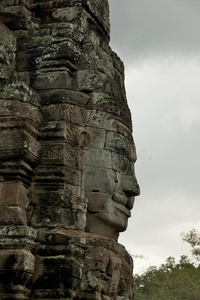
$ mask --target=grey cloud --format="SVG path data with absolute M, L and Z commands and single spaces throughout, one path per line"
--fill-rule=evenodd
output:
M 191 0 L 124 0 L 123 2 L 120 0 L 110 0 L 111 24 L 111 30 L 112 34 L 111 45 L 114 50 L 121 56 L 132 60 L 142 58 L 145 56 L 172 54 L 173 52 L 187 54 L 199 52 L 200 44 L 199 30 L 200 26 L 200 1 Z

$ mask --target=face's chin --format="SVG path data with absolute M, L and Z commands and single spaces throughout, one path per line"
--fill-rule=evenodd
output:
M 116 207 L 113 211 L 112 213 L 104 212 L 95 214 L 95 217 L 102 221 L 104 223 L 114 228 L 114 230 L 118 230 L 120 232 L 124 231 L 127 229 L 127 225 L 129 216 L 123 212 L 123 207 L 118 208 Z
M 89 232 L 99 235 L 110 237 L 117 240 L 119 233 L 125 231 L 127 227 L 127 223 L 128 219 L 123 217 L 124 216 L 117 216 L 113 214 L 105 213 L 97 213 L 93 214 L 87 213 L 87 218 L 86 231 Z
M 88 208 L 87 223 L 86 230 L 94 233 L 113 237 L 118 236 L 118 233 L 127 230 L 128 218 L 131 216 L 130 209 L 125 206 L 125 203 L 128 203 L 128 198 L 124 195 L 122 198 L 122 194 L 118 195 L 115 194 L 111 195 L 104 195 L 96 193 L 93 193 L 92 198 L 90 193 Z M 95 201 L 94 200 L 95 197 Z M 94 205 L 95 202 L 95 206 Z

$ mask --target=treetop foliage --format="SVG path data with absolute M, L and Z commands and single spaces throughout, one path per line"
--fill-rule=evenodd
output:
M 177 263 L 175 258 L 171 256 L 167 258 L 164 264 L 159 267 L 153 266 L 149 267 L 145 273 L 141 275 L 135 275 L 135 285 L 134 290 L 135 296 L 134 300 L 200 300 L 200 265 L 191 261 L 186 255 L 182 255 Z M 200 260 L 200 236 L 197 230 L 194 229 L 189 232 L 181 234 L 183 241 L 187 242 L 191 245 L 193 254 L 197 260 Z
M 200 261 L 200 236 L 199 232 L 195 229 L 193 229 L 188 232 L 189 233 L 181 233 L 182 240 L 185 242 L 189 243 L 192 248 L 192 250 L 191 251 L 193 256 L 199 261 Z

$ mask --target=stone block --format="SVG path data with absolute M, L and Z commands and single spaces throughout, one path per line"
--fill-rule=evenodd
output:
M 6 26 L 1 23 L 0 24 L 0 56 L 2 60 L 3 60 L 5 64 L 10 65 L 13 67 L 14 67 L 14 57 L 15 59 L 14 53 L 16 52 L 17 42 L 15 37 L 12 31 L 7 28 Z
M 37 205 L 33 211 L 33 215 L 31 221 L 31 225 L 34 227 L 45 227 L 54 228 L 58 227 L 69 228 L 74 228 L 75 218 L 75 213 L 71 209 L 57 206 L 53 206 L 49 205 L 47 206 Z
M 76 189 L 78 191 L 74 191 L 75 187 L 71 188 L 67 187 L 62 189 L 58 187 L 54 191 L 53 189 L 47 190 L 47 188 L 46 188 L 42 190 L 41 188 L 37 187 L 33 193 L 32 191 L 32 195 L 31 197 L 32 203 L 36 204 L 45 205 L 51 205 L 60 206 L 71 209 L 75 207 L 76 201 L 76 196 L 77 194 L 77 198 L 80 191 L 80 190 L 77 186 Z
M 87 110 L 87 116 L 86 125 L 93 128 L 100 128 L 108 130 L 112 130 L 113 128 L 112 123 L 113 125 L 113 120 L 111 120 L 111 114 L 107 113 L 103 111 L 100 111 L 96 109 L 90 109 L 92 110 Z
M 118 296 L 116 297 L 116 300 L 129 300 L 130 298 L 124 297 L 122 296 L 122 297 L 121 296 Z M 131 297 L 132 298 L 132 297 Z
M 4 158 L 2 161 L 1 159 L 0 170 L 1 178 L 6 181 L 7 180 L 19 180 L 23 182 L 23 183 L 26 187 L 30 186 L 30 183 L 34 174 L 33 171 L 32 167 L 25 161 L 23 160 L 17 159 L 10 161 L 10 159 L 5 160 Z
M 26 210 L 20 207 L 2 205 L 1 203 L 0 208 L 0 225 L 27 225 L 27 221 Z
M 97 168 L 101 168 L 112 169 L 112 163 L 111 156 L 111 152 L 106 150 L 95 148 L 85 147 L 82 155 L 81 156 L 82 164 L 87 166 L 91 166 Z
M 132 163 L 129 159 L 124 156 L 114 152 L 112 152 L 112 166 L 113 170 L 117 171 L 118 172 L 121 174 L 131 175 L 132 173 Z
M 90 127 L 94 126 L 96 128 L 106 128 L 109 132 L 113 132 L 113 137 L 114 135 L 114 133 L 119 134 L 125 139 L 127 138 L 128 140 L 132 142 L 132 145 L 134 152 L 135 150 L 134 144 L 130 130 L 122 123 L 116 119 L 111 119 L 111 114 L 109 113 L 99 111 L 91 110 L 87 112 L 87 125 L 92 126 Z M 110 133 L 111 136 L 112 133 Z
M 93 89 L 92 93 L 90 95 L 90 101 L 88 104 L 88 108 L 92 110 L 96 110 L 105 112 L 109 114 L 110 114 L 109 119 L 114 123 L 118 120 L 123 124 L 127 126 L 126 131 L 127 131 L 129 127 L 129 134 L 130 136 L 132 125 L 130 111 L 128 107 L 126 102 L 121 100 L 125 98 L 119 95 L 115 95 L 115 94 L 114 90 L 118 90 L 118 88 L 116 87 L 111 86 L 111 87 L 110 91 L 105 89 L 105 90 L 101 92 L 97 90 Z M 108 130 L 115 131 L 116 131 L 115 127 L 115 123 L 113 127 L 108 128 Z M 112 81 L 109 82 L 112 83 Z
M 54 1 L 38 0 L 34 0 L 34 3 L 33 8 L 43 8 L 41 9 L 54 8 L 66 7 L 81 6 L 82 4 L 82 0 L 63 0 L 56 0 L 56 2 Z
M 24 149 L 24 143 L 23 134 L 22 130 L 21 132 L 16 131 L 12 132 L 8 131 L 10 130 L 5 130 L 0 133 L 0 142 L 1 140 L 0 147 L 0 152 L 1 158 L 8 157 L 10 152 L 10 158 L 12 158 L 19 157 L 23 155 L 22 152 Z
M 60 1 L 60 6 L 58 1 L 57 5 L 56 5 L 52 2 L 48 4 L 46 3 L 46 6 L 48 5 L 48 8 L 46 7 L 45 12 L 44 14 L 44 10 L 41 6 L 42 6 L 41 3 L 39 7 L 35 10 L 35 14 L 37 18 L 41 19 L 42 23 L 43 24 L 64 23 L 81 23 L 82 20 L 86 14 L 86 12 L 79 6 L 70 6 L 66 4 L 66 5 Z M 43 5 L 45 5 L 44 2 Z
M 128 250 L 127 252 L 125 248 L 125 253 L 124 258 L 125 260 L 131 267 L 133 270 L 134 264 L 132 256 L 128 253 Z
M 0 67 L 0 79 L 4 79 L 8 80 L 10 79 L 15 67 L 16 51 L 16 40 L 14 34 L 5 26 L 1 23 L 0 24 L 0 62 L 1 60 Z
M 94 246 L 92 247 L 100 246 L 110 251 L 112 250 L 112 248 L 113 242 L 115 244 L 114 240 L 109 239 L 108 237 L 102 236 L 94 236 L 89 233 L 87 235 L 87 245 Z
M 115 152 L 122 155 L 123 156 L 128 159 L 132 159 L 131 154 L 132 154 L 131 150 L 132 148 L 132 144 L 130 140 L 122 135 L 121 134 L 110 131 L 108 131 L 106 136 L 106 140 L 105 149 Z
M 46 30 L 50 30 L 51 33 L 53 38 L 53 41 L 56 42 L 71 40 L 78 43 L 79 44 L 81 44 L 84 39 L 84 34 L 88 29 L 87 22 L 81 26 L 77 26 L 77 24 L 63 22 L 59 22 L 59 23 L 46 24 L 41 27 L 42 29 Z
M 131 132 L 129 128 L 124 124 L 122 122 L 122 118 L 117 115 L 114 118 L 111 112 L 110 108 L 103 107 L 97 106 L 97 108 L 95 108 L 92 106 L 90 101 L 89 107 L 92 107 L 94 108 L 93 109 L 87 110 L 87 119 L 86 124 L 91 127 L 98 128 L 107 129 L 105 130 L 112 131 L 118 133 L 132 141 L 133 141 Z M 124 123 L 128 124 L 127 117 L 123 119 Z M 105 111 L 107 110 L 108 112 Z
M 71 167 L 76 167 L 77 163 L 77 157 L 76 148 L 68 143 L 68 144 L 60 142 L 56 142 L 49 141 L 51 142 L 47 142 L 43 143 L 43 147 L 42 162 L 43 164 L 60 165 Z
M 40 91 L 41 101 L 43 105 L 48 105 L 56 103 L 65 103 L 70 104 L 76 106 L 86 107 L 86 105 L 88 102 L 90 98 L 87 94 L 81 92 L 68 90 L 62 89 L 54 90 L 50 89 L 52 90 Z
M 30 86 L 30 73 L 28 72 L 18 72 L 17 76 L 17 80 L 23 82 L 28 85 Z
M 68 89 L 73 89 L 73 82 L 74 78 L 66 71 L 58 71 L 50 72 L 48 71 L 44 72 L 43 70 L 43 72 L 32 74 L 31 75 L 31 84 L 33 88 L 37 91 L 43 90 L 54 89 L 61 89 L 59 88 Z
M 0 103 L 0 117 L 10 117 L 11 119 L 12 120 L 15 116 L 15 118 L 20 120 L 26 120 L 27 122 L 31 122 L 37 129 L 41 124 L 41 114 L 36 106 L 33 105 L 27 102 L 23 103 L 17 100 L 1 100 Z M 1 118 L 0 121 L 1 123 Z
M 102 27 L 102 30 L 107 34 L 107 38 L 109 38 L 110 27 L 109 20 L 109 11 L 108 2 L 105 0 L 98 0 L 94 2 L 94 1 L 92 2 L 88 0 L 83 0 L 83 2 L 90 11 L 92 15 L 94 15 L 100 23 Z
M 134 143 L 132 133 L 130 129 L 131 128 L 129 128 L 124 124 L 121 122 L 117 120 L 113 120 L 113 127 L 111 131 L 117 132 L 118 133 L 127 138 L 131 140 L 134 146 Z
M 66 194 L 66 198 L 68 194 L 68 198 L 73 197 L 71 198 L 77 197 L 80 195 L 79 191 L 81 184 L 81 171 L 77 170 L 78 169 L 62 166 L 56 166 L 50 165 L 52 166 L 46 165 L 48 166 L 42 166 L 38 167 L 38 171 L 36 175 L 35 176 L 34 181 L 36 184 L 33 189 L 38 193 L 42 193 L 46 190 L 53 193 L 54 191 L 58 194 L 54 198 L 58 197 L 57 199 L 64 197 L 65 192 Z M 53 186 L 49 186 L 49 190 L 45 185 L 45 183 L 49 183 L 47 182 L 63 183 L 63 185 L 59 185 L 58 184 L 56 188 Z M 60 198 L 58 195 L 60 192 Z M 51 204 L 51 200 L 49 199 L 49 200 Z
M 124 78 L 124 65 L 120 58 L 115 52 L 111 51 L 110 55 L 111 55 L 113 63 L 113 65 L 119 72 Z
M 105 300 L 110 300 L 110 298 L 105 297 L 98 292 L 96 292 L 93 290 L 90 292 L 85 291 L 84 293 L 80 293 L 78 297 L 81 300 L 96 300 L 100 299 Z
M 25 131 L 23 130 L 5 130 L 0 132 L 0 159 L 8 160 L 13 159 L 21 159 L 28 160 L 31 165 L 35 165 L 39 162 L 40 156 L 41 146 L 39 142 Z
M 0 81 L 1 79 L 6 80 L 4 79 L 8 80 L 10 79 L 13 71 L 11 67 L 10 69 L 10 67 L 5 65 L 5 64 L 0 63 Z
M 36 261 L 36 265 L 35 270 L 36 273 L 38 268 L 41 270 L 38 277 L 34 276 L 34 285 L 35 289 L 48 290 L 51 286 L 51 290 L 63 291 L 68 289 L 69 290 L 76 286 L 82 277 L 82 266 L 78 260 L 64 256 L 37 257 Z
M 89 213 L 105 212 L 106 202 L 108 202 L 111 198 L 110 194 L 101 193 L 97 192 L 86 192 L 86 197 L 91 200 L 88 202 L 88 206 L 87 208 Z
M 100 45 L 100 37 L 99 33 L 93 30 L 89 30 L 85 36 L 84 43 L 87 44 L 87 45 L 84 45 L 83 49 L 87 51 L 89 55 L 90 54 L 94 54 L 95 53 L 91 53 L 87 50 L 88 48 L 88 44 L 91 44 L 90 48 L 91 47 L 93 46 L 93 50 L 97 47 L 101 46 Z
M 50 104 L 42 107 L 42 112 L 46 122 L 53 121 L 57 121 L 64 120 L 65 118 L 65 109 L 70 108 L 70 105 L 66 104 Z M 68 121 L 70 121 L 69 119 Z
M 0 270 L 3 271 L 10 270 L 18 272 L 23 271 L 30 273 L 32 273 L 34 269 L 35 259 L 34 255 L 29 251 L 20 249 L 15 250 L 11 249 L 13 250 L 1 250 L 0 253 Z
M 121 257 L 117 255 L 112 252 L 110 252 L 110 257 L 108 270 L 109 274 L 110 274 L 114 277 L 117 277 L 119 281 L 121 272 L 122 266 L 122 259 Z
M 75 72 L 77 69 L 76 65 L 82 54 L 80 51 L 79 47 L 74 40 L 70 39 L 69 37 L 62 40 L 61 39 L 55 42 L 52 35 L 48 35 L 42 38 L 38 36 L 33 36 L 31 41 L 32 47 L 31 49 L 27 49 L 19 51 L 18 56 L 18 64 L 17 69 L 22 72 L 27 71 L 41 70 L 41 72 L 45 70 L 46 72 L 50 71 L 67 70 L 71 73 Z
M 104 168 L 97 168 L 89 166 L 84 166 L 83 170 L 84 176 L 83 181 L 83 185 L 85 188 L 86 192 L 98 192 L 102 193 L 111 194 L 114 192 L 115 188 L 115 174 L 112 170 Z
M 30 29 L 30 28 L 32 24 L 31 13 L 25 6 L 21 5 L 16 5 L 16 3 L 12 3 L 15 5 L 6 6 L 8 5 L 2 6 L 1 4 L 0 9 L 0 20 L 3 24 L 4 22 L 8 28 L 12 30 L 26 29 Z
M 86 270 L 94 271 L 97 270 L 101 272 L 105 272 L 109 262 L 109 251 L 104 248 L 100 246 L 92 247 L 94 246 L 88 246 L 86 251 L 85 254 L 85 264 Z
M 25 72 L 29 72 L 29 75 L 31 71 L 34 70 L 33 63 L 34 65 L 34 52 L 31 48 L 31 50 L 19 51 L 18 54 L 18 59 L 16 67 L 16 70 L 20 73 Z M 29 83 L 30 81 L 30 76 L 29 78 Z M 31 60 L 31 64 L 30 62 Z
M 82 10 L 81 11 L 80 7 L 72 6 L 74 7 L 69 7 L 59 8 L 55 10 L 55 9 L 51 11 L 51 21 L 56 22 L 65 22 L 70 23 L 68 22 L 78 21 L 76 20 L 80 17 Z
M 82 91 L 93 92 L 93 91 L 105 93 L 112 94 L 112 81 L 108 76 L 108 75 L 102 73 L 96 70 L 81 70 L 77 72 L 77 87 L 76 87 L 78 91 Z
M 1 249 L 23 249 L 32 250 L 33 246 L 35 245 L 35 241 L 37 234 L 36 230 L 27 226 L 21 226 L 23 225 L 18 226 L 8 224 L 10 225 L 1 225 L 0 228 L 0 245 Z
M 18 54 L 18 62 L 20 65 L 22 56 L 26 53 L 34 58 L 34 53 L 38 53 L 40 51 L 38 50 L 43 50 L 45 46 L 51 45 L 53 41 L 53 37 L 50 30 L 44 28 L 40 28 L 38 27 L 37 29 L 32 31 L 30 36 L 30 32 L 27 30 L 16 30 L 14 33 L 18 40 L 18 45 L 19 49 Z M 32 62 L 29 63 L 29 65 L 27 61 L 27 66 L 31 67 L 32 66 Z
M 120 244 L 115 242 L 116 243 L 112 243 L 112 249 L 111 247 L 112 252 L 116 253 L 119 257 L 124 258 L 126 255 L 126 250 L 124 246 Z M 131 257 L 129 254 L 128 255 Z
M 87 126 L 86 125 L 85 129 L 88 133 L 90 137 L 90 140 L 88 145 L 87 146 L 92 148 L 103 149 L 105 145 L 105 141 L 106 131 L 104 129 L 98 128 Z
M 90 272 L 88 272 L 87 275 L 88 286 L 91 288 L 96 289 L 98 286 L 98 282 L 99 282 L 96 276 Z
M 84 108 L 77 106 L 65 103 L 58 103 L 56 104 L 46 105 L 42 107 L 42 111 L 44 118 L 46 122 L 51 121 L 58 121 L 63 120 L 67 122 L 68 128 L 73 128 L 72 124 L 83 125 L 85 124 L 86 115 L 86 111 Z M 56 98 L 56 93 L 54 95 Z
M 122 263 L 122 267 L 121 278 L 125 280 L 129 280 L 131 278 L 132 270 L 132 266 L 127 263 L 129 262 L 126 262 L 123 258 Z
M 2 3 L 2 7 L 6 7 L 15 6 L 22 5 L 28 8 L 30 7 L 31 1 L 32 0 L 3 0 Z
M 93 69 L 106 74 L 109 78 L 112 78 L 116 76 L 116 71 L 113 67 L 113 63 L 112 59 L 109 54 L 110 53 L 106 51 L 99 45 L 100 41 L 100 37 L 98 33 L 94 30 L 89 30 L 85 36 L 83 48 L 83 51 L 84 55 L 82 55 L 80 59 L 80 63 L 84 66 L 84 69 Z M 122 92 L 121 91 L 113 90 L 113 97 L 117 92 L 117 94 Z M 116 85 L 116 82 L 112 80 L 112 84 Z M 107 91 L 102 91 L 102 94 L 106 92 Z M 121 82 L 117 82 L 117 84 L 121 84 Z
M 9 100 L 17 100 L 21 102 L 27 102 L 37 107 L 41 106 L 40 105 L 40 98 L 38 94 L 38 93 L 28 86 L 23 82 L 11 82 L 13 83 L 9 83 L 1 85 L 0 86 L 0 99 Z
M 65 142 L 67 140 L 68 142 L 73 139 L 73 135 L 71 136 L 72 131 L 71 127 L 70 129 L 64 120 L 62 121 L 51 121 L 45 122 L 44 126 L 43 127 L 43 136 L 45 140 L 54 140 L 61 141 Z
M 37 241 L 38 241 L 46 247 L 47 245 L 51 245 L 55 247 L 59 245 L 68 245 L 72 250 L 73 252 L 73 248 L 77 247 L 84 248 L 86 247 L 86 237 L 81 234 L 83 233 L 80 233 L 68 230 L 69 231 L 61 229 L 57 230 L 51 230 L 43 228 L 39 229 L 38 228 L 37 237 Z
M 18 206 L 22 208 L 27 209 L 28 208 L 29 200 L 27 196 L 28 192 L 28 191 L 21 182 L 7 181 L 9 182 L 0 182 L 0 204 L 3 204 L 13 206 Z
M 35 258 L 31 252 L 26 250 L 18 249 L 9 249 L 11 250 L 5 249 L 0 251 L 0 262 L 1 284 L 1 291 L 0 293 L 1 299 L 28 299 L 29 294 L 30 292 L 29 288 L 32 275 L 34 268 L 35 262 Z
M 116 295 L 116 291 L 118 290 L 120 282 L 120 277 L 122 266 L 122 259 L 118 256 L 117 256 L 112 253 L 110 255 L 109 269 L 111 276 L 111 278 L 108 289 L 108 293 L 111 295 L 109 296 Z

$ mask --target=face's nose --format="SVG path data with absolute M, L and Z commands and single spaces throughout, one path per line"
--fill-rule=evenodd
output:
M 124 177 L 123 175 L 122 182 L 122 190 L 127 194 L 130 196 L 138 196 L 140 193 L 140 188 L 138 184 L 137 180 L 135 176 L 131 176 L 125 175 Z

